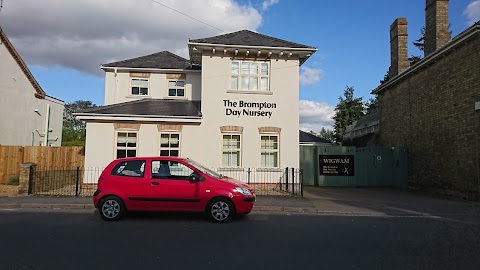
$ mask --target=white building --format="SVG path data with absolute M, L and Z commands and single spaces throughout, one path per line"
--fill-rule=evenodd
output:
M 77 118 L 86 122 L 86 154 L 85 167 L 104 167 L 113 159 L 122 157 L 166 155 L 188 157 L 198 161 L 212 168 L 254 168 L 277 169 L 288 167 L 299 168 L 299 67 L 315 52 L 315 48 L 245 30 L 208 38 L 188 41 L 190 61 L 167 51 L 103 65 L 106 74 L 105 91 L 105 106 L 85 110 L 76 114 Z
M 0 27 L 0 134 L 0 145 L 23 146 L 60 146 L 62 139 L 62 133 L 64 102 L 55 98 L 48 96 L 35 79 L 24 62 Z

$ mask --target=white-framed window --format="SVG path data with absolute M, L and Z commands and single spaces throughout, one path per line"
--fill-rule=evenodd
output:
M 173 156 L 178 157 L 180 153 L 180 134 L 176 133 L 164 133 L 160 134 L 160 156 Z
M 130 131 L 118 131 L 117 133 L 116 144 L 116 158 L 135 157 L 137 156 L 138 134 L 138 132 Z
M 237 134 L 223 134 L 223 138 L 222 161 L 222 166 L 225 167 L 240 167 L 241 165 L 241 135 Z
M 168 96 L 171 97 L 185 97 L 185 81 L 183 80 L 169 80 L 168 83 Z
M 261 136 L 261 167 L 268 168 L 278 168 L 279 166 L 279 136 L 277 135 L 268 135 L 264 134 L 262 135 Z
M 230 88 L 233 90 L 248 91 L 269 91 L 269 63 L 265 62 L 241 61 L 232 61 L 231 68 L 231 84 Z
M 136 78 L 132 78 L 131 81 L 131 95 L 148 95 L 148 90 L 149 80 L 147 79 Z

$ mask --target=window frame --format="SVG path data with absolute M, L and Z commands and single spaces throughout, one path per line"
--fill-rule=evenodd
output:
M 186 79 L 167 79 L 167 96 L 170 98 L 187 98 L 186 91 Z M 169 82 L 180 82 L 178 81 L 183 81 L 184 85 L 183 87 L 177 87 L 171 88 L 169 84 L 171 83 Z M 170 89 L 175 89 L 176 91 L 176 95 L 174 96 L 170 95 Z M 183 96 L 179 96 L 178 94 L 178 90 L 180 89 L 183 90 Z
M 280 134 L 276 133 L 260 133 L 260 168 L 265 169 L 276 169 L 280 168 Z M 272 137 L 276 137 L 277 139 L 276 143 L 277 145 L 276 149 L 263 149 L 262 142 L 262 137 L 266 137 L 264 136 L 269 137 L 268 141 Z M 263 164 L 262 158 L 263 154 L 269 154 L 271 153 L 276 153 L 277 164 L 273 166 L 266 166 L 266 164 Z
M 177 150 L 178 151 L 178 155 L 173 157 L 179 157 L 181 156 L 181 133 L 179 132 L 160 132 L 159 139 L 159 150 L 158 155 L 162 157 L 172 157 L 172 156 L 171 155 L 167 156 L 162 156 L 161 154 L 162 148 L 165 150 L 169 151 L 169 155 L 170 153 L 170 151 L 175 150 L 173 151 Z M 170 145 L 171 135 L 178 135 L 178 147 L 176 148 L 172 148 Z M 169 146 L 167 147 L 162 147 L 162 139 L 162 135 L 169 135 Z
M 137 130 L 116 130 L 115 133 L 115 142 L 114 153 L 115 159 L 118 159 L 118 150 L 125 150 L 126 152 L 125 157 L 122 158 L 129 158 L 128 154 L 128 150 L 135 150 L 135 156 L 133 157 L 137 157 L 138 153 L 139 143 L 139 131 Z M 126 139 L 127 138 L 129 138 L 128 135 L 130 133 L 135 133 L 136 135 L 136 141 L 134 149 L 132 148 L 134 147 L 129 147 L 127 143 L 126 146 L 118 146 L 118 137 L 119 133 L 126 133 L 127 135 Z
M 129 95 L 132 96 L 149 96 L 150 83 L 150 79 L 148 78 L 135 77 L 131 77 L 130 80 L 130 91 Z M 133 86 L 133 82 L 134 80 L 139 81 L 146 81 L 147 83 L 147 88 L 146 86 L 147 93 L 145 94 L 140 94 L 141 92 L 140 88 L 142 88 L 143 87 Z M 138 87 L 139 89 L 139 94 L 134 94 L 133 91 L 133 87 Z
M 270 61 L 262 61 L 240 60 L 232 60 L 230 66 L 230 70 L 229 87 L 226 89 L 230 89 L 230 91 L 246 92 L 255 93 L 271 93 L 270 89 L 271 63 Z M 242 89 L 242 77 L 254 78 L 258 79 L 257 80 L 257 90 L 251 89 Z M 242 74 L 242 64 L 244 63 L 253 64 L 257 64 L 257 75 L 246 74 Z M 262 79 L 267 79 L 267 86 L 266 90 L 262 90 Z M 238 62 L 238 69 L 237 74 L 233 74 L 233 64 Z M 262 65 L 267 65 L 267 75 L 262 75 Z M 237 79 L 236 88 L 232 87 L 234 77 L 238 78 Z
M 222 135 L 221 159 L 222 161 L 222 168 L 241 168 L 242 164 L 242 145 L 243 147 L 242 137 L 243 137 L 241 133 L 235 133 L 231 132 L 233 133 L 221 133 Z M 233 148 L 234 150 L 227 151 L 231 148 L 224 149 L 224 136 L 230 136 L 231 138 L 234 136 L 239 136 L 239 138 L 238 142 L 241 146 L 238 148 Z M 224 156 L 225 152 L 229 152 L 229 154 L 231 154 L 235 152 L 238 152 L 238 156 L 237 165 L 231 165 L 230 161 L 228 164 L 224 164 Z

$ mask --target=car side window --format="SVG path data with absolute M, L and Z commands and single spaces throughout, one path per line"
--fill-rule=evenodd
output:
M 146 161 L 144 160 L 132 160 L 130 161 L 123 161 L 118 163 L 113 169 L 111 174 L 113 175 L 122 176 L 137 177 L 141 178 L 144 177 L 144 173 Z
M 159 178 L 175 180 L 190 180 L 191 174 L 195 172 L 187 166 L 181 163 L 172 161 L 161 160 L 154 160 L 151 167 L 152 169 L 152 178 Z

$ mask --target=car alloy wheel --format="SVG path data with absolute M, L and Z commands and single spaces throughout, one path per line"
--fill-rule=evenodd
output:
M 232 204 L 228 199 L 218 198 L 214 200 L 209 204 L 209 216 L 212 221 L 217 222 L 228 222 L 231 218 L 234 212 L 234 209 Z
M 104 220 L 111 221 L 117 220 L 121 218 L 124 212 L 124 208 L 123 203 L 119 198 L 112 196 L 110 196 L 102 200 L 101 206 L 99 210 L 101 215 Z

